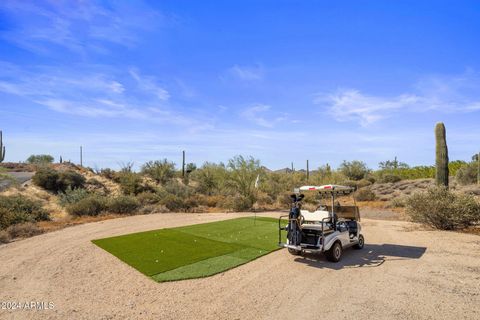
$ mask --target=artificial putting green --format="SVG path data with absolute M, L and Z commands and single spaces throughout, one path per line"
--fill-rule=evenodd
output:
M 144 274 L 159 282 L 204 277 L 219 273 L 250 261 L 278 249 L 278 220 L 273 218 L 257 217 L 255 223 L 253 217 L 241 218 L 175 228 L 155 230 L 96 240 L 92 242 Z

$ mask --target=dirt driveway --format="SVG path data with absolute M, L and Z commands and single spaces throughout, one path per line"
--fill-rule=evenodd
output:
M 337 264 L 328 263 L 322 256 L 292 257 L 283 249 L 232 270 L 209 278 L 167 283 L 156 283 L 92 244 L 92 239 L 164 227 L 170 227 L 238 217 L 247 214 L 158 214 L 123 218 L 81 225 L 0 246 L 0 301 L 36 301 L 53 302 L 54 309 L 41 311 L 23 310 L 0 310 L 1 319 L 283 319 L 480 319 L 480 237 L 461 233 L 417 230 L 416 226 L 407 222 L 372 220 L 364 219 L 363 224 L 367 244 L 362 251 L 349 250 L 345 252 L 343 260 Z

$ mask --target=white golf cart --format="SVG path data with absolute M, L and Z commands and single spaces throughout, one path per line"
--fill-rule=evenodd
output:
M 329 261 L 336 262 L 340 261 L 344 249 L 352 246 L 357 249 L 362 249 L 364 245 L 364 238 L 361 232 L 360 217 L 359 209 L 355 202 L 354 193 L 355 189 L 347 186 L 331 185 L 325 185 L 321 186 L 303 186 L 295 190 L 295 194 L 291 194 L 292 205 L 288 216 L 286 215 L 279 217 L 279 246 L 287 248 L 290 253 L 294 255 L 299 255 L 305 252 L 319 252 L 324 253 Z M 317 209 L 312 212 L 301 209 L 304 194 L 299 193 L 302 191 L 310 191 L 317 192 L 320 199 L 320 203 Z M 344 196 L 352 196 L 353 203 L 349 205 L 340 205 L 339 199 Z M 286 243 L 282 243 L 281 230 L 287 230 L 287 236 Z M 288 217 L 288 223 L 284 228 L 282 225 L 287 217 Z

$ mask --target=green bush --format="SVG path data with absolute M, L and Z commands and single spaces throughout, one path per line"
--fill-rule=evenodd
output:
M 238 212 L 251 210 L 253 205 L 253 200 L 250 198 L 239 195 L 235 195 L 235 196 L 228 197 L 223 201 L 218 204 L 218 206 L 224 209 L 232 210 Z
M 355 199 L 359 201 L 372 201 L 376 199 L 376 196 L 374 192 L 368 187 L 366 187 L 359 189 L 355 194 Z
M 456 180 L 459 184 L 464 185 L 472 184 L 477 183 L 478 165 L 476 162 L 472 162 L 461 167 L 457 170 L 456 176 Z
M 385 175 L 381 176 L 380 181 L 382 183 L 393 183 L 401 181 L 403 179 L 399 176 L 394 174 L 383 174 Z
M 89 196 L 91 194 L 85 189 L 80 188 L 76 189 L 73 189 L 69 187 L 63 193 L 61 192 L 58 194 L 59 200 L 60 205 L 65 206 L 76 203 L 85 198 Z
M 363 179 L 367 176 L 370 171 L 365 163 L 361 161 L 355 160 L 350 162 L 345 161 L 340 165 L 339 170 L 342 174 L 346 176 L 348 179 L 357 181 Z
M 142 176 L 137 173 L 125 171 L 118 173 L 115 179 L 116 182 L 120 184 L 120 187 L 123 193 L 127 195 L 136 195 L 142 192 L 148 191 L 149 188 L 145 185 L 143 181 Z
M 421 193 L 417 193 L 409 197 L 406 202 L 406 211 L 413 221 L 421 223 L 440 229 L 447 230 L 451 230 L 464 228 L 480 222 L 480 205 L 473 196 L 454 193 L 443 187 L 436 187 Z
M 250 209 L 254 202 L 256 190 L 255 185 L 256 180 L 263 171 L 260 165 L 260 161 L 251 157 L 245 158 L 240 155 L 238 155 L 229 160 L 227 167 L 227 179 L 226 184 L 229 189 L 239 195 L 242 200 L 237 200 L 240 202 L 245 201 L 249 203 Z
M 59 191 L 58 185 L 57 181 L 59 180 L 59 176 L 60 176 L 58 171 L 48 168 L 43 168 L 39 170 L 38 170 L 32 178 L 33 183 L 38 186 L 41 187 L 46 190 L 55 191 Z
M 136 197 L 138 201 L 139 201 L 141 205 L 147 205 L 156 204 L 161 202 L 162 198 L 158 193 L 150 192 L 141 192 L 143 193 L 139 193 Z
M 95 195 L 91 195 L 75 203 L 71 204 L 67 206 L 67 212 L 72 215 L 77 216 L 95 216 L 99 214 L 106 209 L 107 202 L 105 197 Z
M 43 209 L 40 203 L 21 195 L 16 195 L 14 196 L 0 196 L 0 229 L 3 229 L 15 224 L 29 222 L 33 222 L 45 220 L 49 220 L 49 213 Z
M 394 198 L 390 200 L 389 207 L 394 208 L 402 208 L 406 206 L 406 199 L 403 197 L 394 197 Z
M 53 163 L 54 159 L 51 155 L 42 154 L 40 155 L 31 155 L 26 161 L 27 163 L 34 164 L 46 164 Z
M 217 164 L 206 162 L 201 168 L 196 170 L 191 174 L 191 178 L 195 181 L 197 185 L 196 187 L 197 191 L 203 194 L 208 195 L 212 195 L 220 193 L 224 188 L 226 180 L 226 167 L 222 164 Z
M 164 160 L 150 161 L 144 164 L 141 169 L 141 172 L 155 180 L 157 183 L 164 184 L 171 180 L 175 174 L 175 164 L 172 162 L 170 162 L 166 159 L 162 159 Z
M 107 210 L 112 213 L 125 214 L 130 214 L 136 212 L 137 210 L 140 206 L 140 202 L 133 196 L 116 196 L 118 197 L 110 198 L 107 202 Z
M 171 194 L 169 194 L 162 199 L 162 204 L 166 206 L 170 211 L 179 211 L 184 210 L 184 202 L 182 198 L 178 196 Z
M 56 192 L 64 192 L 68 188 L 74 189 L 83 187 L 85 183 L 85 178 L 80 174 L 70 170 L 68 171 L 57 171 L 50 168 L 40 168 L 35 174 L 32 179 L 33 183 L 38 186 L 46 190 Z

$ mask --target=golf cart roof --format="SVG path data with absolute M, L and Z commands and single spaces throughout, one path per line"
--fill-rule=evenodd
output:
M 302 186 L 297 190 L 302 191 L 316 191 L 328 193 L 329 192 L 340 192 L 349 193 L 355 190 L 354 189 L 353 187 L 337 185 L 323 185 L 321 186 Z

